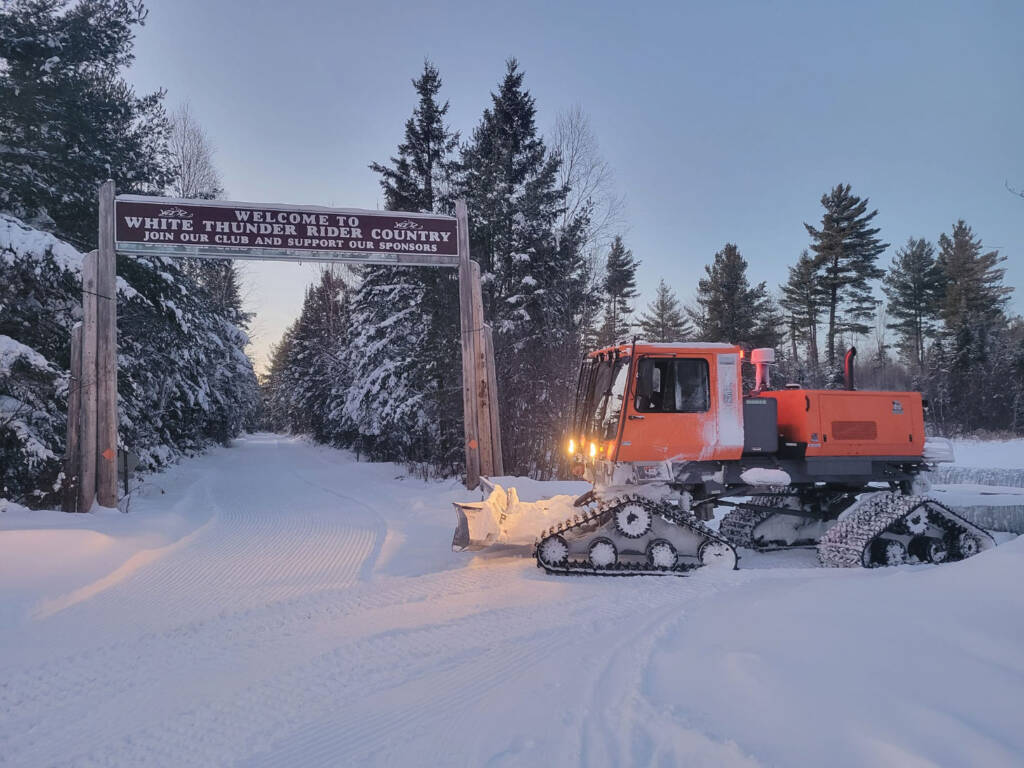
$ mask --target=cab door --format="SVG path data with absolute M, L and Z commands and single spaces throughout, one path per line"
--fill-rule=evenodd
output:
M 628 403 L 617 460 L 624 461 L 707 460 L 718 458 L 733 458 L 741 455 L 743 442 L 739 380 L 739 359 L 736 353 L 717 354 L 680 353 L 665 355 L 643 355 L 637 362 L 633 396 Z

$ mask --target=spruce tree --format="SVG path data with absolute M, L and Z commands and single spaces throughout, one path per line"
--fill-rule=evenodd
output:
M 29 221 L 46 223 L 84 249 L 94 247 L 97 226 L 96 203 L 97 185 L 113 177 L 120 192 L 150 192 L 161 189 L 170 180 L 167 150 L 168 125 L 162 105 L 163 91 L 137 96 L 120 73 L 132 63 L 135 29 L 145 21 L 146 12 L 140 0 L 11 0 L 0 7 L 0 167 L 0 208 Z
M 659 283 L 655 300 L 649 304 L 647 310 L 640 318 L 638 324 L 644 340 L 662 343 L 669 343 L 685 341 L 693 335 L 693 328 L 687 320 L 674 293 L 662 279 Z
M 638 295 L 636 288 L 636 271 L 639 264 L 634 258 L 631 250 L 626 249 L 621 236 L 615 235 L 606 261 L 605 272 L 602 286 L 606 299 L 605 303 L 604 322 L 601 334 L 603 344 L 611 344 L 628 336 L 631 325 L 629 318 L 634 308 L 628 303 Z
M 454 472 L 462 445 L 459 324 L 457 271 L 447 269 L 422 267 L 369 267 L 352 303 L 353 330 L 349 358 L 352 362 L 352 386 L 345 396 L 346 413 L 374 458 L 422 463 L 443 474 Z M 438 70 L 427 60 L 420 76 L 411 81 L 419 99 L 411 117 L 406 122 L 404 139 L 388 165 L 373 163 L 370 167 L 379 174 L 386 209 L 451 214 L 454 204 L 452 193 L 458 137 L 444 122 L 450 106 L 438 99 L 442 83 Z
M 586 266 L 581 254 L 581 237 L 564 238 L 566 228 L 560 225 L 567 190 L 556 182 L 560 159 L 549 153 L 536 127 L 536 110 L 533 98 L 523 85 L 524 76 L 514 59 L 509 61 L 504 78 L 462 154 L 462 189 L 470 207 L 471 253 L 481 264 L 486 312 L 494 327 L 506 471 L 549 476 L 553 470 L 563 419 L 569 407 L 581 342 L 579 302 L 566 301 L 567 296 L 581 296 L 585 287 Z
M 885 272 L 876 266 L 877 257 L 889 246 L 877 237 L 879 229 L 870 226 L 878 211 L 867 212 L 868 200 L 852 194 L 850 185 L 839 184 L 820 199 L 824 209 L 820 229 L 805 223 L 805 227 L 812 239 L 811 249 L 816 253 L 824 297 L 823 310 L 827 310 L 826 350 L 829 367 L 834 367 L 837 355 L 837 337 L 843 333 L 866 334 L 871 328 L 863 322 L 872 317 L 877 303 L 873 295 L 870 281 L 882 277 Z
M 943 322 L 943 333 L 935 355 L 935 365 L 929 381 L 929 397 L 937 401 L 939 417 L 955 428 L 970 431 L 980 429 L 1005 430 L 1017 421 L 1023 390 L 1019 377 L 1021 348 L 1004 310 L 1013 289 L 1003 284 L 1005 270 L 999 266 L 1006 259 L 993 250 L 985 253 L 981 241 L 964 221 L 955 224 L 951 233 L 940 235 L 937 264 L 942 273 L 943 289 L 940 310 Z
M 780 339 L 779 328 L 781 318 L 764 282 L 751 287 L 746 274 L 748 265 L 734 244 L 727 243 L 723 249 L 715 254 L 713 263 L 705 267 L 706 277 L 698 282 L 697 307 L 686 310 L 695 325 L 698 339 L 702 341 L 732 343 L 758 347 L 775 347 Z
M 942 274 L 943 292 L 941 303 L 941 313 L 947 332 L 954 334 L 961 328 L 973 322 L 993 323 L 1004 318 L 1004 310 L 1013 289 L 1002 284 L 1006 269 L 997 266 L 1007 260 L 996 251 L 983 252 L 982 241 L 974 235 L 972 228 L 961 219 L 954 225 L 951 233 L 940 235 L 937 265 Z
M 926 343 L 934 337 L 938 322 L 944 282 L 942 271 L 936 261 L 934 246 L 923 238 L 909 238 L 906 244 L 898 250 L 891 265 L 884 278 L 883 289 L 888 299 L 887 312 L 892 319 L 887 326 L 898 333 L 900 346 L 905 356 L 919 372 L 924 368 Z
M 795 265 L 788 268 L 789 279 L 781 288 L 780 305 L 788 314 L 791 340 L 804 345 L 808 366 L 813 371 L 817 370 L 819 359 L 817 340 L 819 316 L 823 298 L 817 261 L 804 249 Z

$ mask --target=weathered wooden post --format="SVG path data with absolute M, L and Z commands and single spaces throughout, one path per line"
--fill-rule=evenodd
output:
M 97 268 L 97 345 L 96 372 L 97 422 L 96 462 L 97 466 L 96 494 L 100 505 L 106 507 L 118 507 L 117 473 L 118 416 L 117 411 L 116 290 L 116 257 L 114 233 L 114 181 L 108 180 L 99 189 L 99 234 Z
M 81 457 L 80 434 L 81 412 L 80 408 L 82 375 L 81 369 L 82 349 L 82 324 L 79 322 L 74 325 L 71 332 L 70 377 L 68 395 L 68 415 L 66 437 L 66 450 L 64 466 L 64 478 L 62 507 L 65 512 L 75 512 L 77 508 Z
M 472 322 L 474 342 L 473 375 L 474 403 L 477 413 L 477 420 L 481 476 L 494 476 L 493 447 L 490 395 L 486 345 L 484 339 L 484 318 L 480 277 L 480 265 L 472 260 L 470 266 L 472 309 Z
M 480 474 L 480 451 L 475 367 L 477 335 L 473 324 L 472 271 L 470 262 L 468 216 L 465 200 L 459 200 L 455 203 L 458 235 L 460 316 L 463 383 L 464 425 L 466 460 L 466 488 L 471 489 L 478 487 Z
M 499 406 L 496 369 L 494 351 L 493 334 L 490 325 L 485 324 L 483 330 L 483 338 L 487 370 L 487 382 L 489 390 L 489 416 L 491 424 L 491 444 L 493 455 L 493 473 L 497 476 L 504 475 Z
M 80 395 L 79 405 L 81 415 L 79 437 L 80 450 L 78 512 L 90 512 L 96 497 L 97 397 L 96 376 L 97 344 L 97 251 L 91 251 L 84 256 L 82 272 L 83 306 L 83 318 L 81 330 L 81 346 Z

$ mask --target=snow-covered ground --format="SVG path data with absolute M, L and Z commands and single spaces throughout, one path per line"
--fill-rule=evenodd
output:
M 291 438 L 260 433 L 151 477 L 127 514 L 65 515 L 7 507 L 0 515 L 0 765 L 486 765 L 1008 765 L 1024 763 L 1024 645 L 1024 537 L 1012 539 L 964 563 L 868 570 L 820 570 L 811 551 L 743 555 L 739 572 L 699 572 L 684 578 L 560 578 L 543 575 L 523 547 L 464 554 L 450 552 L 454 501 L 474 498 L 456 484 L 413 481 L 392 465 L 356 463 L 350 455 Z M 957 444 L 964 466 L 1024 468 L 1024 440 L 995 448 Z M 584 489 L 581 483 L 516 483 L 523 500 Z

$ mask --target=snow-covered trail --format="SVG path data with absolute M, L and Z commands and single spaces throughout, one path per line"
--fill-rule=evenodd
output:
M 1024 558 L 1020 539 L 960 565 L 843 573 L 814 568 L 811 553 L 747 554 L 741 571 L 676 578 L 595 579 L 545 577 L 520 550 L 473 556 L 449 552 L 453 499 L 467 497 L 459 486 L 400 479 L 395 466 L 357 463 L 345 454 L 290 438 L 260 434 L 185 463 L 159 478 L 168 494 L 143 497 L 131 514 L 100 522 L 107 526 L 169 515 L 186 520 L 174 540 L 138 554 L 112 573 L 56 595 L 44 593 L 0 631 L 0 763 L 14 765 L 503 765 L 798 764 L 903 765 L 910 756 L 925 764 L 1013 764 L 1024 752 L 1024 738 L 1014 724 L 1024 688 L 1024 668 L 1015 650 L 1024 631 L 1024 599 L 1018 593 Z M 929 725 L 948 735 L 929 744 Z M 932 678 L 953 681 L 953 697 Z M 906 679 L 900 677 L 900 659 L 911 660 Z

